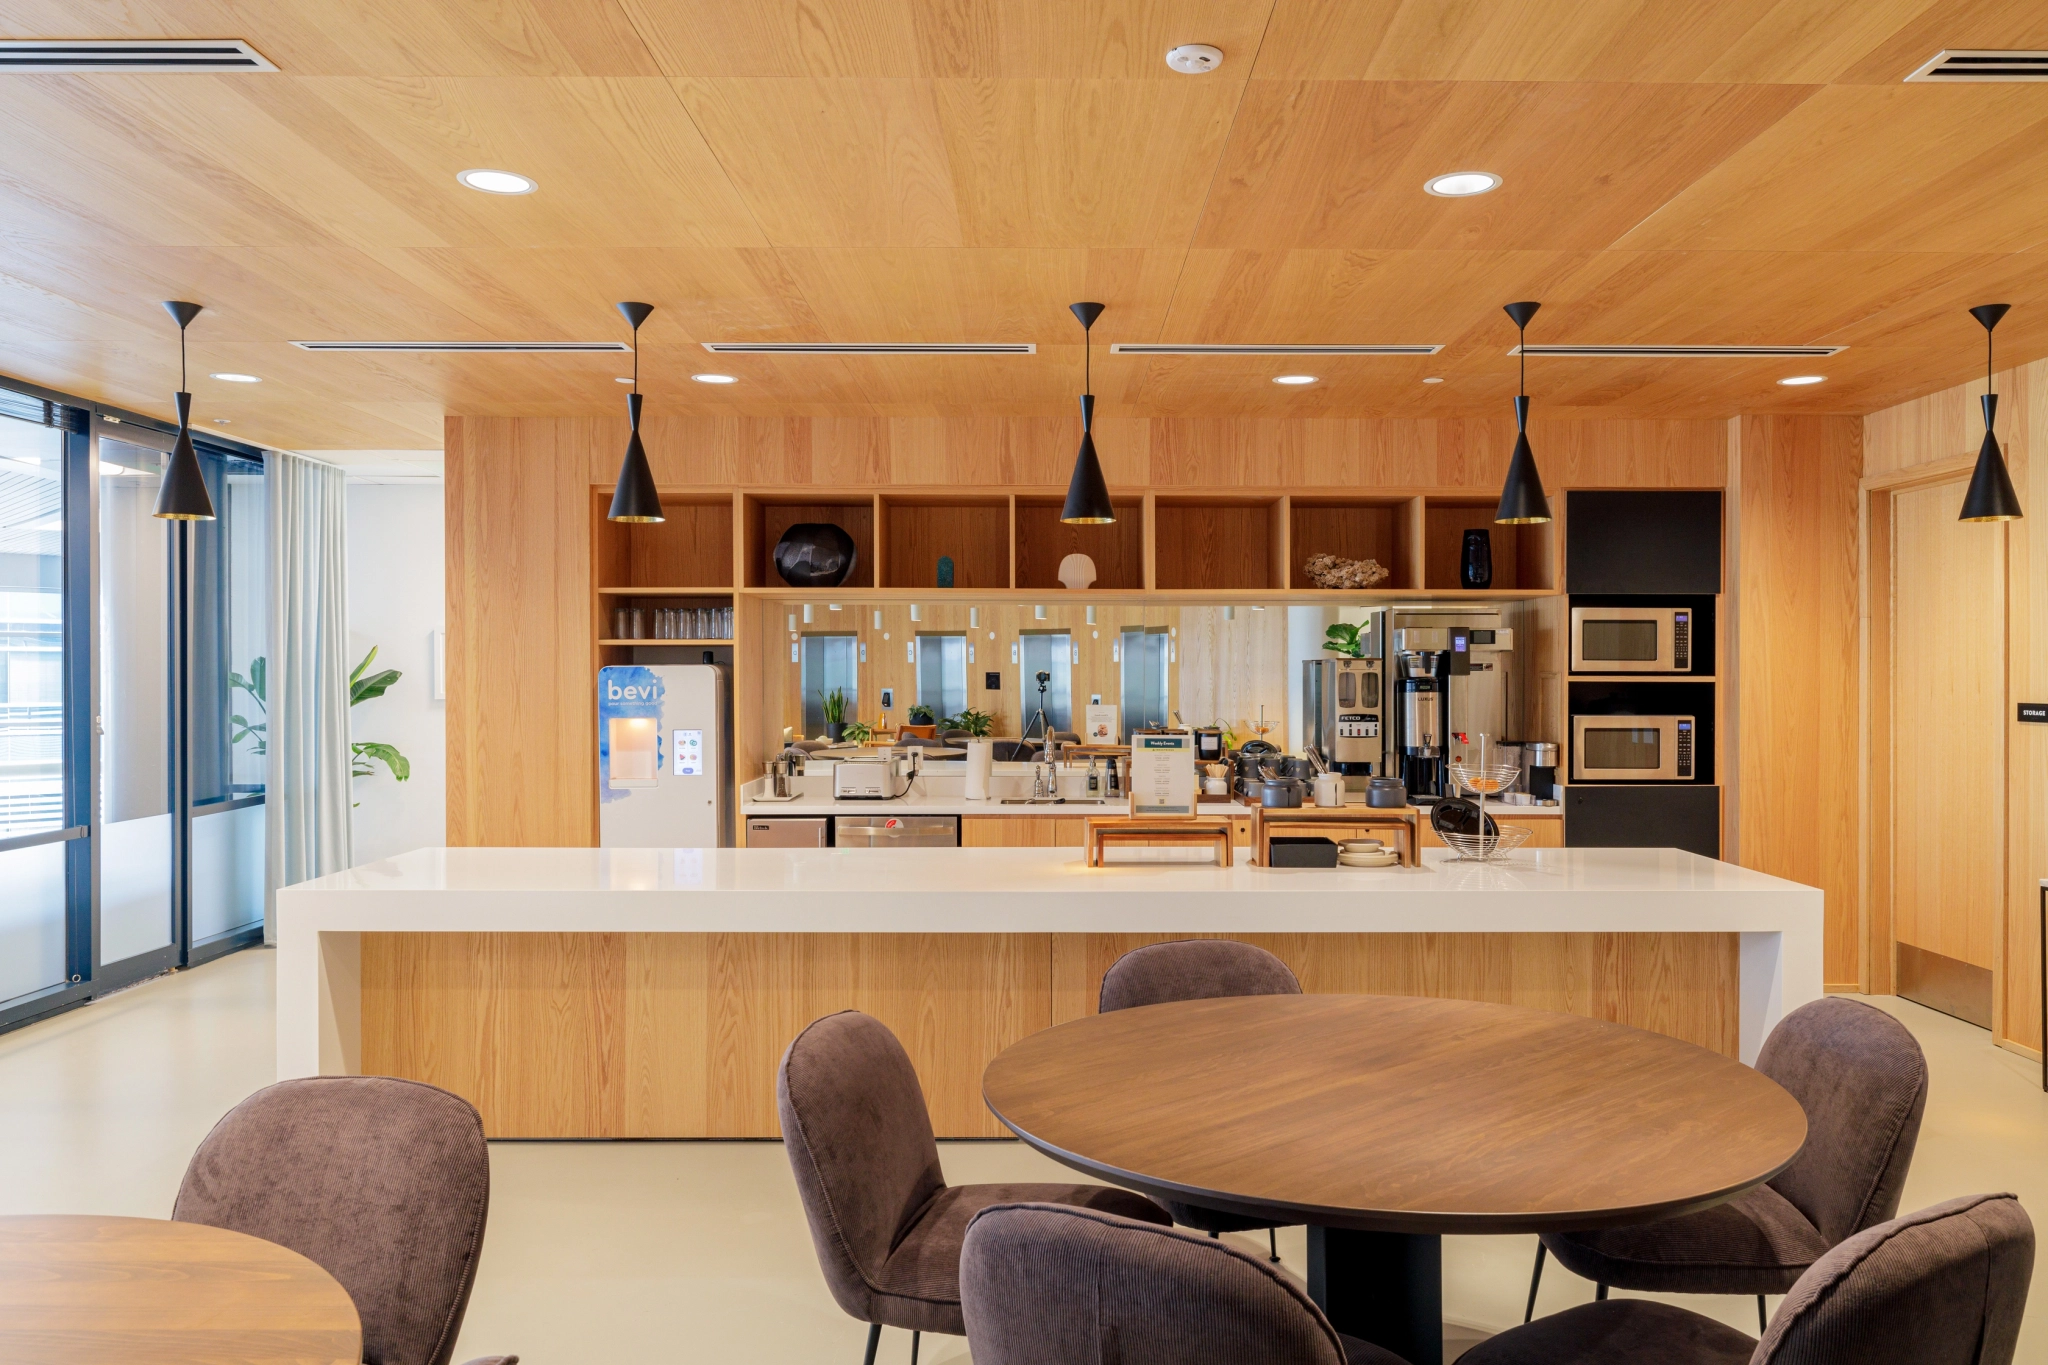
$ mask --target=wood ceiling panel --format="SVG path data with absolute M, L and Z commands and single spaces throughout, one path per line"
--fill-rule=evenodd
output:
M 635 25 L 667 71 L 675 75 L 749 77 L 1111 78 L 1174 81 L 1183 79 L 1164 65 L 1164 52 L 1181 43 L 1206 42 L 1226 51 L 1226 69 L 1248 69 L 1271 7 L 1267 0 L 934 0 L 627 0 Z
M 1929 0 L 1725 0 L 1687 6 L 1663 0 L 1529 0 L 1516 4 L 1447 4 L 1437 0 L 1279 0 L 1259 56 L 1259 78 L 1393 80 L 1816 83 L 1832 80 L 1930 8 Z M 1944 44 L 1938 43 L 1888 76 L 1896 81 Z
M 1196 241 L 1197 246 L 1429 247 L 1446 249 L 1597 248 L 1611 244 L 1700 176 L 1781 120 L 1811 94 L 1811 88 L 1787 85 L 1302 82 L 1251 82 Z M 1505 178 L 1500 191 L 1470 199 L 1444 199 L 1423 194 L 1424 181 L 1447 171 L 1489 170 Z
M 1662 205 L 1616 245 L 1641 248 L 1951 251 L 2027 251 L 2048 244 L 2048 86 L 2037 84 L 1973 84 L 1947 87 L 1917 85 L 1828 87 Z

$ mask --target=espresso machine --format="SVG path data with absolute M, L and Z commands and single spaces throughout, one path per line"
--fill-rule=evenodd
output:
M 1348 776 L 1364 777 L 1383 773 L 1385 747 L 1383 661 L 1378 657 L 1331 657 L 1303 661 L 1303 712 L 1308 743 L 1322 753 L 1333 771 Z M 1376 633 L 1368 650 L 1376 655 L 1379 641 Z
M 1445 752 L 1450 727 L 1449 706 L 1453 660 L 1463 657 L 1467 642 L 1463 628 L 1433 627 L 1392 629 L 1390 637 L 1395 676 L 1392 685 L 1393 748 L 1399 774 L 1412 804 L 1427 805 L 1446 797 Z

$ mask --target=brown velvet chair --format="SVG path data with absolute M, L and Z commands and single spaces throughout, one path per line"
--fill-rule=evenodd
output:
M 1917 1140 L 1929 1084 L 1923 1052 L 1906 1028 L 1883 1010 L 1836 996 L 1809 1003 L 1785 1016 L 1762 1046 L 1756 1068 L 1786 1088 L 1803 1105 L 1809 1125 L 1807 1142 L 1793 1163 L 1770 1182 L 1721 1205 L 1688 1216 L 1593 1232 L 1545 1234 L 1538 1251 L 1524 1321 L 1532 1316 L 1546 1250 L 1568 1269 L 1595 1282 L 1603 1299 L 1609 1286 L 1646 1292 L 1755 1295 L 1761 1331 L 1766 1317 L 1764 1295 L 1785 1293 L 1831 1246 L 1895 1215 Z
M 870 1325 L 865 1360 L 872 1365 L 884 1324 L 913 1331 L 913 1361 L 922 1331 L 964 1335 L 959 1282 L 959 1250 L 970 1219 L 985 1206 L 1026 1201 L 1081 1205 L 1166 1224 L 1168 1215 L 1144 1196 L 1107 1186 L 1068 1184 L 997 1184 L 952 1187 L 945 1183 L 921 1086 L 907 1055 L 894 1035 L 876 1019 L 847 1010 L 813 1022 L 793 1041 L 782 1059 L 777 1085 L 781 1130 L 823 1274 L 834 1299 L 851 1316 Z
M 1189 939 L 1144 946 L 1124 954 L 1106 971 L 1100 988 L 1098 1008 L 1101 1014 L 1127 1008 L 1197 999 L 1259 995 L 1302 994 L 1298 979 L 1280 958 L 1257 946 L 1223 939 Z M 1165 1205 L 1176 1223 L 1218 1236 L 1223 1232 L 1269 1230 L 1269 1260 L 1279 1262 L 1274 1223 L 1169 1200 Z
M 969 1225 L 959 1266 L 965 1327 L 975 1365 L 1384 1365 L 1406 1365 L 1400 1357 L 1364 1342 L 1341 1336 L 1293 1279 L 1226 1244 L 1170 1228 L 1079 1207 L 1032 1203 L 986 1207 Z
M 479 1115 L 465 1100 L 435 1087 L 395 1078 L 335 1076 L 284 1081 L 258 1091 L 224 1116 L 193 1153 L 176 1199 L 172 1219 L 242 1232 L 292 1249 L 324 1268 L 350 1294 L 360 1318 L 367 1365 L 447 1365 L 456 1343 L 477 1269 L 489 1204 L 489 1156 Z M 516 1365 L 517 1356 L 491 1356 L 471 1365 Z
M 2010 1194 L 1984 1194 L 1958 1198 L 1857 1233 L 1825 1253 L 1794 1284 L 1758 1341 L 1732 1328 L 1669 1304 L 1633 1298 L 1582 1305 L 1482 1341 L 1460 1357 L 1460 1365 L 2011 1365 L 2032 1272 L 2034 1237 L 2029 1218 Z

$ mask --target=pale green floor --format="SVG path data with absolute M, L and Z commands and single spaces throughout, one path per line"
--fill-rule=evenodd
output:
M 491 1220 L 480 1274 L 456 1358 L 515 1351 L 530 1365 L 670 1359 L 858 1365 L 865 1329 L 838 1312 L 823 1287 L 780 1146 L 769 1143 L 495 1144 Z M 273 1078 L 273 955 L 259 949 L 159 981 L 0 1038 L 0 1213 L 59 1211 L 166 1217 L 188 1154 L 223 1111 Z M 2048 1209 L 2048 1105 L 2035 1064 L 1991 1046 L 1984 1032 L 1897 999 L 1875 1000 L 1911 1026 L 1928 1053 L 1934 1084 L 1904 1208 L 1981 1190 L 2013 1190 L 2034 1210 Z M 1479 1335 L 1519 1321 L 1535 1242 L 1528 1237 L 1446 1239 L 1446 1316 Z M 1013 1142 L 942 1144 L 947 1176 L 955 1182 L 1074 1178 Z M 1548 1312 L 1591 1299 L 1592 1287 L 1550 1266 L 1538 1311 Z M 1682 1299 L 1678 1300 L 1754 1333 L 1753 1300 Z M 2017 1359 L 2048 1363 L 2045 1306 L 2030 1316 Z M 933 1337 L 921 1357 L 935 1365 L 968 1360 L 963 1340 Z M 1303 1233 L 1282 1232 L 1282 1255 L 1297 1274 L 1304 1264 Z M 897 1365 L 908 1359 L 908 1334 L 885 1332 L 883 1359 Z M 2036 1292 L 2048 1287 L 2048 1255 L 2037 1262 Z

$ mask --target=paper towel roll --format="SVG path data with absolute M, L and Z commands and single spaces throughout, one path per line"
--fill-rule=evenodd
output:
M 985 800 L 989 798 L 993 759 L 993 741 L 988 739 L 970 739 L 967 744 L 965 795 L 968 800 Z

